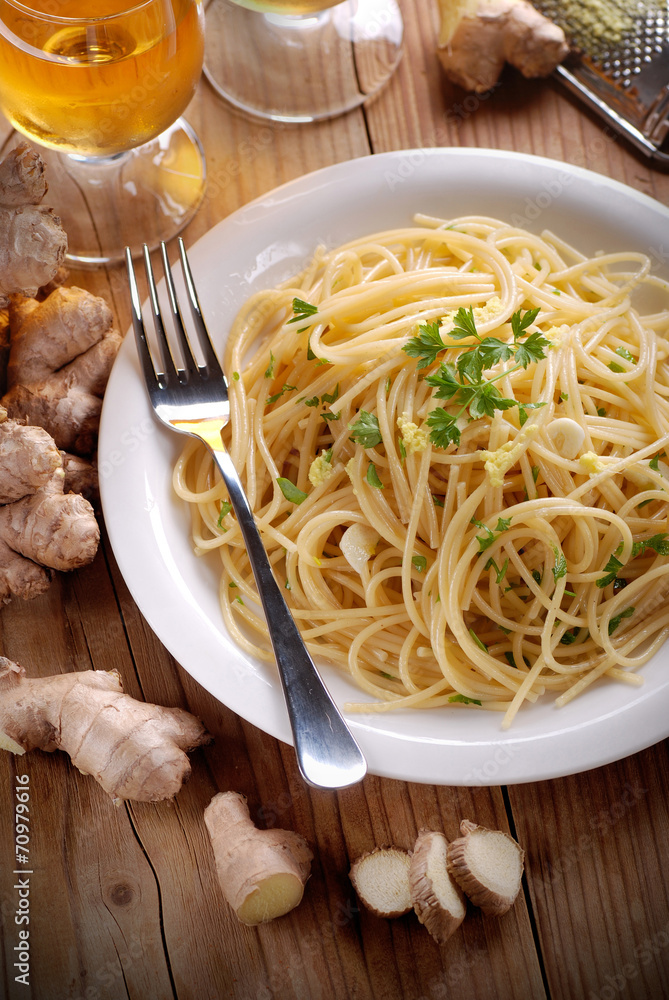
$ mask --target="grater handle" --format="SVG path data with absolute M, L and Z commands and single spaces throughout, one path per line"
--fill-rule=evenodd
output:
M 613 110 L 564 66 L 560 65 L 556 68 L 555 73 L 561 80 L 563 84 L 593 110 L 627 138 L 637 149 L 659 166 L 669 170 L 669 154 L 657 149 L 640 131 Z

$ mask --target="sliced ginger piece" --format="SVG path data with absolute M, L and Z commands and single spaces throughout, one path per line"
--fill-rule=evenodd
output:
M 461 837 L 447 845 L 448 870 L 469 899 L 486 914 L 501 915 L 511 908 L 520 890 L 524 864 L 524 851 L 510 835 L 502 831 L 494 831 L 475 824 L 468 820 L 463 820 L 460 825 Z
M 391 918 L 402 916 L 411 910 L 413 905 L 410 891 L 409 874 L 411 858 L 408 852 L 396 847 L 378 848 L 359 857 L 353 864 L 350 871 L 350 879 L 361 901 L 367 908 L 380 917 Z
M 411 895 L 414 909 L 419 920 L 438 943 L 443 945 L 461 924 L 466 914 L 466 905 L 463 893 L 448 871 L 447 864 L 448 841 L 441 832 L 422 830 L 419 834 L 411 858 L 409 878 Z
M 251 820 L 245 797 L 236 791 L 216 794 L 204 812 L 205 823 L 210 835 L 219 880 L 224 896 L 242 923 L 252 926 L 283 916 L 300 903 L 310 872 L 312 853 L 303 837 L 294 831 L 276 829 L 258 830 Z

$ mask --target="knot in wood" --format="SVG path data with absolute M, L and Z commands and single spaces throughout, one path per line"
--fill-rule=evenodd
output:
M 116 906 L 121 907 L 127 907 L 133 901 L 135 893 L 133 887 L 126 883 L 120 882 L 112 887 L 109 892 L 110 901 Z

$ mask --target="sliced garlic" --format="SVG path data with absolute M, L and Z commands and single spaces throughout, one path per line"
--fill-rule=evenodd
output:
M 343 533 L 340 543 L 340 549 L 348 562 L 354 570 L 361 574 L 369 559 L 374 553 L 380 536 L 376 530 L 369 525 L 361 523 L 354 523 Z
M 572 418 L 563 417 L 552 420 L 548 425 L 546 431 L 558 453 L 562 457 L 570 460 L 577 457 L 583 445 L 585 434 L 584 428 Z
M 641 460 L 636 467 L 628 467 L 625 471 L 625 476 L 641 490 L 651 490 L 659 488 L 655 480 L 650 478 L 644 471 L 640 471 L 639 466 L 642 470 L 650 466 L 650 460 Z M 669 480 L 669 466 L 661 460 L 658 460 L 657 466 L 657 470 L 665 479 Z

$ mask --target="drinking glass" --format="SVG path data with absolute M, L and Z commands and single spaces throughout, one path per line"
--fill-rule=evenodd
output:
M 126 244 L 139 252 L 143 241 L 153 246 L 179 232 L 194 214 L 204 194 L 205 166 L 201 145 L 193 129 L 180 117 L 193 96 L 202 68 L 204 49 L 204 9 L 199 0 L 0 0 L 0 108 L 16 129 L 41 146 L 49 188 L 48 203 L 61 218 L 69 239 L 68 261 L 82 266 L 122 260 Z
M 392 75 L 402 55 L 403 21 L 396 0 L 232 0 L 211 0 L 206 10 L 206 42 L 204 74 L 217 92 L 235 107 L 256 117 L 287 122 L 307 122 L 333 117 L 355 108 L 379 92 Z

